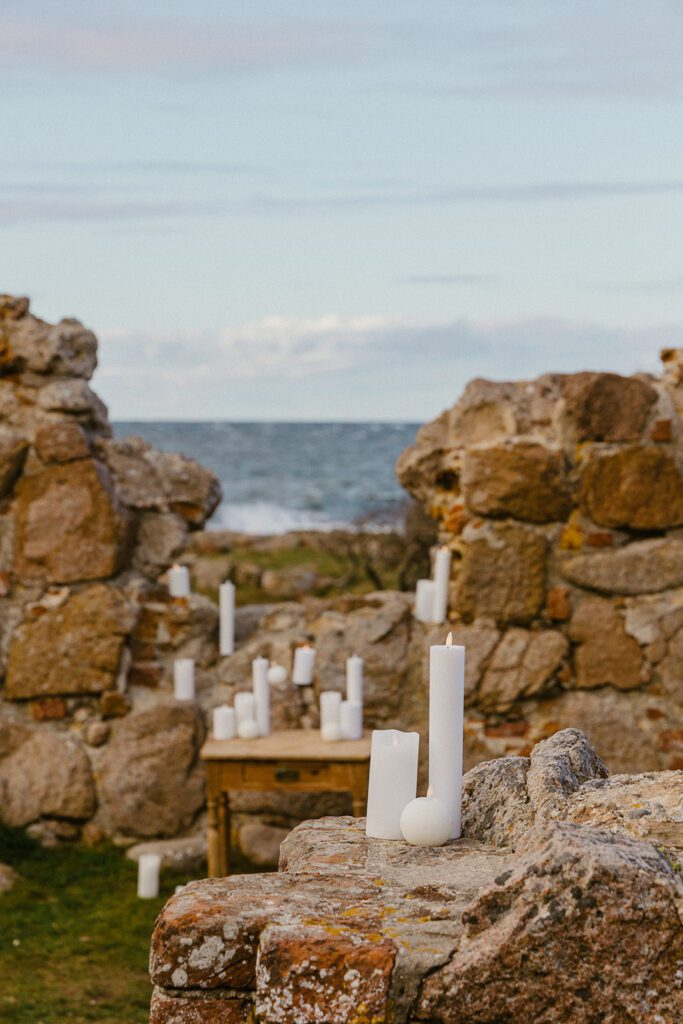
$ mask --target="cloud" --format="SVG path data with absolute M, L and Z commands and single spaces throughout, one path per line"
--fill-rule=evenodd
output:
M 193 217 L 199 215 L 209 215 L 216 211 L 216 205 L 210 202 L 134 200 L 108 201 L 59 198 L 42 198 L 13 201 L 0 201 L 0 223 L 7 226 L 26 223 L 65 222 L 101 222 L 144 221 L 150 219 L 182 217 Z
M 629 282 L 597 284 L 589 286 L 591 291 L 605 293 L 642 295 L 640 294 L 680 294 L 683 290 L 683 277 L 645 281 L 633 281 Z
M 397 279 L 400 283 L 435 285 L 491 285 L 501 280 L 499 276 L 473 273 L 462 273 L 458 274 L 417 274 L 401 276 Z

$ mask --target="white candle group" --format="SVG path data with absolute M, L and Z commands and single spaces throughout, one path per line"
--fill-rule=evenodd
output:
M 402 839 L 400 824 L 401 814 L 408 803 L 415 799 L 417 782 L 419 736 L 417 732 L 408 733 L 392 730 L 373 730 L 372 737 L 366 827 L 366 833 L 369 837 L 384 839 Z
M 430 653 L 429 740 L 429 784 L 435 797 L 445 804 L 451 819 L 451 838 L 459 838 L 461 828 L 461 803 L 464 703 L 464 668 L 465 650 L 463 646 L 453 645 L 450 633 L 446 645 L 432 645 Z
M 434 568 L 433 579 L 422 579 L 417 581 L 415 598 L 414 615 L 417 620 L 422 622 L 440 624 L 446 620 L 448 607 L 448 600 L 452 554 L 448 547 L 442 547 L 437 550 L 434 561 Z
M 258 657 L 252 661 L 252 680 L 254 699 L 254 716 L 261 736 L 267 736 L 270 732 L 270 689 L 268 679 L 269 660 L 263 657 Z
M 407 805 L 401 814 L 400 825 L 403 837 L 410 845 L 423 846 L 441 846 L 450 838 L 451 830 L 451 816 L 445 804 L 433 795 L 430 788 L 425 798 L 417 798 Z
M 307 645 L 295 649 L 292 677 L 292 682 L 296 685 L 310 685 L 313 680 L 313 675 L 316 653 L 315 648 Z
M 183 658 L 174 660 L 174 696 L 176 700 L 183 701 L 193 700 L 195 696 L 194 660 L 189 658 Z
M 161 861 L 160 855 L 151 853 L 139 855 L 138 864 L 138 871 L 137 894 L 139 898 L 156 898 L 159 893 L 159 880 Z
M 419 579 L 416 585 L 415 606 L 414 615 L 417 620 L 426 623 L 431 623 L 433 620 L 434 609 L 435 587 L 434 581 L 430 579 Z
M 173 565 L 168 571 L 167 576 L 169 593 L 171 597 L 190 597 L 190 581 L 189 570 L 187 566 L 179 565 Z
M 339 722 L 342 739 L 355 740 L 361 739 L 363 735 L 363 706 L 361 702 L 357 701 L 345 700 L 340 703 L 339 708 Z
M 219 651 L 221 656 L 228 656 L 234 653 L 235 602 L 235 587 L 232 582 L 226 581 L 220 585 L 219 592 Z
M 235 738 L 236 733 L 236 718 L 234 709 L 226 705 L 222 705 L 213 709 L 212 721 L 214 738 L 223 740 Z

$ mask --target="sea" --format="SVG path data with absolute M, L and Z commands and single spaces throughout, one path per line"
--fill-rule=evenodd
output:
M 183 452 L 213 471 L 220 479 L 224 498 L 206 527 L 256 534 L 273 534 L 296 530 L 364 529 L 383 530 L 401 527 L 409 499 L 396 480 L 395 463 L 400 453 L 414 441 L 419 424 L 363 422 L 354 423 L 198 422 L 126 422 L 114 423 L 115 436 L 140 435 L 161 450 Z

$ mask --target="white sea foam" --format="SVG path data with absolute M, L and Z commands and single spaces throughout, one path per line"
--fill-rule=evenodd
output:
M 208 528 L 215 529 L 225 529 L 246 534 L 268 535 L 300 530 L 315 530 L 326 531 L 352 528 L 352 524 L 339 520 L 333 520 L 323 512 L 286 508 L 267 502 L 255 502 L 251 503 L 222 503 L 212 518 Z

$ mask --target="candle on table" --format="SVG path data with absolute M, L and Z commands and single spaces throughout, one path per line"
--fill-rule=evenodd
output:
M 418 579 L 416 586 L 414 616 L 416 620 L 427 623 L 431 622 L 434 614 L 435 592 L 435 584 L 433 580 L 429 579 Z
M 258 724 L 254 719 L 245 719 L 238 724 L 237 729 L 238 737 L 245 740 L 258 738 L 260 734 Z
M 445 804 L 451 817 L 451 839 L 460 837 L 464 702 L 464 679 L 465 647 L 452 644 L 452 634 L 448 633 L 446 645 L 435 645 L 430 648 L 429 733 L 429 784 L 435 796 Z
M 339 721 L 342 738 L 352 740 L 362 739 L 363 733 L 363 707 L 362 703 L 358 701 L 347 700 L 341 702 L 339 712 Z
M 138 864 L 138 871 L 137 894 L 139 898 L 156 898 L 159 893 L 159 880 L 161 861 L 160 855 L 152 853 L 147 853 L 139 855 Z
M 329 722 L 321 726 L 321 739 L 326 742 L 335 742 L 339 741 L 343 738 L 340 724 L 336 722 Z
M 363 704 L 363 660 L 360 656 L 352 655 L 346 660 L 346 692 L 347 700 Z
M 176 700 L 182 701 L 193 700 L 195 696 L 194 660 L 190 658 L 182 658 L 174 660 L 174 696 Z
M 292 682 L 297 685 L 310 685 L 313 680 L 313 672 L 316 654 L 315 648 L 307 645 L 295 649 L 292 677 Z
M 434 565 L 434 604 L 432 622 L 441 623 L 445 621 L 447 616 L 451 563 L 451 551 L 446 547 L 441 547 L 436 553 Z
M 167 577 L 169 594 L 173 597 L 190 597 L 190 579 L 188 567 L 175 564 L 168 571 Z
M 234 653 L 235 598 L 235 587 L 232 582 L 226 581 L 220 585 L 219 592 L 219 651 L 221 656 L 226 656 Z
M 391 729 L 389 730 L 373 730 L 372 737 L 366 824 L 366 833 L 369 837 L 384 839 L 401 839 L 400 818 L 405 806 L 415 799 L 417 782 L 419 736 L 417 732 L 407 733 Z
M 400 826 L 404 838 L 409 844 L 419 846 L 442 846 L 450 837 L 452 827 L 451 814 L 443 801 L 434 796 L 430 787 L 425 798 L 417 798 L 409 803 L 403 810 L 400 820 Z
M 267 672 L 268 683 L 275 685 L 279 685 L 285 682 L 288 678 L 287 671 L 282 665 L 276 664 L 271 664 Z
M 256 705 L 254 693 L 250 691 L 240 691 L 235 694 L 234 699 L 234 707 L 237 726 L 246 721 L 256 720 Z
M 342 699 L 341 693 L 337 691 L 325 691 L 320 694 L 320 716 L 321 730 L 330 725 L 340 725 L 340 707 Z
M 270 698 L 268 676 L 269 660 L 261 656 L 252 661 L 252 680 L 255 703 L 255 719 L 258 725 L 260 736 L 267 736 L 270 732 Z
M 236 717 L 234 708 L 224 705 L 216 707 L 213 711 L 212 719 L 213 725 L 213 735 L 215 739 L 233 739 L 236 733 Z

